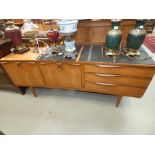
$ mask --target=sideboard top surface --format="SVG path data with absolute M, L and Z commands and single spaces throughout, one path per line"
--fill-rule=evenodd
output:
M 0 59 L 0 61 L 54 61 L 73 62 L 81 62 L 96 63 L 100 62 L 101 63 L 108 63 L 116 64 L 135 65 L 140 65 L 151 66 L 155 66 L 155 62 L 148 54 L 142 46 L 139 51 L 140 51 L 141 54 L 139 58 L 130 58 L 122 54 L 121 53 L 116 62 L 113 61 L 115 60 L 111 57 L 106 57 L 104 53 L 104 49 L 102 45 L 86 45 L 84 46 L 77 46 L 78 50 L 80 51 L 78 57 L 80 58 L 74 60 L 70 59 L 63 59 L 63 57 L 62 56 L 46 58 L 42 57 L 39 58 L 39 53 L 33 53 L 31 48 L 29 52 L 27 52 L 23 54 L 15 54 L 11 53 L 4 57 Z
M 102 45 L 86 45 L 84 48 L 80 58 L 80 61 L 97 62 L 107 62 L 112 63 L 114 62 L 114 58 L 105 56 L 104 51 L 104 49 Z M 139 50 L 140 54 L 140 57 L 136 58 L 130 58 L 126 56 L 125 56 L 122 52 L 119 56 L 116 62 L 117 63 L 134 64 L 138 64 L 151 65 L 155 65 L 155 61 L 151 58 L 142 46 Z

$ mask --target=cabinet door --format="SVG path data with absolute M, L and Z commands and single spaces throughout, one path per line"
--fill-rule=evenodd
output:
M 66 63 L 52 63 L 40 62 L 40 67 L 42 74 L 43 75 L 47 86 L 52 87 L 69 88 L 75 88 L 80 89 L 81 87 L 81 69 L 80 64 L 76 63 L 64 64 Z
M 23 66 L 22 68 L 21 63 L 13 62 L 3 62 L 2 64 L 9 76 L 11 78 L 15 85 L 22 86 L 28 86 L 28 81 L 26 81 L 26 76 L 24 71 L 23 70 Z
M 37 87 L 41 86 L 44 86 L 44 82 L 39 69 L 38 65 L 34 62 L 24 62 L 23 64 L 22 62 L 23 71 L 25 72 L 26 80 L 28 82 L 29 86 L 39 86 Z
M 6 62 L 4 63 L 3 64 L 3 65 L 8 74 L 14 83 L 15 84 L 18 86 L 43 86 L 44 84 L 43 80 L 42 78 L 38 67 L 36 63 L 35 65 L 35 62 Z

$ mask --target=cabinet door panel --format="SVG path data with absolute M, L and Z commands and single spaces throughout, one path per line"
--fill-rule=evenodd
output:
M 81 77 L 80 64 L 72 64 L 54 63 L 40 63 L 40 68 L 45 80 L 47 86 L 53 87 L 76 88 L 81 88 Z
M 39 69 L 38 65 L 33 63 L 34 62 L 26 62 L 22 64 L 23 69 L 25 73 L 25 76 L 26 80 L 30 86 L 44 86 L 44 82 Z
M 21 64 L 13 62 L 11 63 L 4 63 L 3 66 L 8 74 L 10 78 L 11 78 L 15 85 L 27 86 L 28 85 L 28 81 L 26 81 L 25 75 L 25 71 L 24 73 L 22 66 L 21 68 Z
M 43 80 L 39 71 L 39 67 L 38 69 L 37 64 L 30 63 L 26 62 L 13 62 L 11 63 L 3 63 L 3 65 L 9 76 L 11 78 L 15 85 L 22 86 L 42 86 L 44 84 L 43 81 Z

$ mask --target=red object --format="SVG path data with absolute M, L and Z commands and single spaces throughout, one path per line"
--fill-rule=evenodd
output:
M 149 49 L 150 49 L 152 53 L 155 53 L 155 36 L 146 36 L 146 37 L 143 44 Z
M 59 32 L 56 30 L 49 30 L 47 33 L 47 37 L 52 41 L 56 42 L 57 41 L 59 36 Z
M 21 34 L 20 29 L 15 29 L 13 30 L 7 30 L 5 31 L 5 35 L 9 38 L 10 38 L 14 45 L 14 46 L 18 46 L 22 44 L 22 38 Z

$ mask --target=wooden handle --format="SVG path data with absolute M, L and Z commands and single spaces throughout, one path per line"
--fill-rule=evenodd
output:
M 122 75 L 118 75 L 106 74 L 95 74 L 96 76 L 103 77 L 122 77 Z
M 121 66 L 116 66 L 104 65 L 96 65 L 97 67 L 106 68 L 119 68 Z
M 26 63 L 31 64 L 35 64 L 37 62 L 23 62 Z
M 95 82 L 95 84 L 105 86 L 113 86 L 117 84 L 115 84 L 105 83 Z
M 80 64 L 72 64 L 70 65 L 76 66 L 80 66 Z
M 49 63 L 43 62 L 38 63 L 42 65 L 47 65 Z

